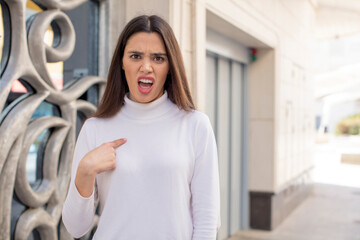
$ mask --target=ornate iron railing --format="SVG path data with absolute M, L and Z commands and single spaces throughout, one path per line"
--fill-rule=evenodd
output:
M 72 239 L 61 222 L 61 212 L 69 184 L 70 178 L 72 156 L 77 134 L 76 125 L 79 127 L 78 115 L 89 116 L 95 111 L 96 106 L 88 101 L 91 97 L 87 89 L 97 86 L 98 96 L 102 95 L 105 82 L 103 78 L 92 76 L 86 76 L 73 81 L 62 89 L 57 89 L 46 65 L 51 62 L 64 61 L 70 57 L 73 52 L 75 44 L 75 31 L 71 21 L 64 11 L 73 9 L 87 1 L 83 0 L 36 0 L 36 4 L 43 10 L 26 19 L 26 0 L 0 0 L 3 20 L 3 45 L 0 69 L 1 78 L 0 83 L 0 148 L 0 239 L 4 240 L 15 239 L 19 240 L 32 239 Z M 29 182 L 27 171 L 27 163 L 32 146 L 39 138 L 37 156 L 37 177 L 39 181 Z M 49 27 L 53 28 L 54 38 L 51 47 L 44 42 L 44 35 Z M 10 90 L 17 79 L 26 89 L 24 93 L 17 95 Z M 50 113 L 44 114 L 34 114 L 40 105 L 50 106 Z

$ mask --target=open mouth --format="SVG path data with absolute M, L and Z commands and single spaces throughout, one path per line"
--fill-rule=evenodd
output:
M 140 92 L 146 94 L 150 92 L 152 88 L 154 82 L 152 81 L 154 80 L 148 79 L 139 79 L 138 82 L 138 88 Z

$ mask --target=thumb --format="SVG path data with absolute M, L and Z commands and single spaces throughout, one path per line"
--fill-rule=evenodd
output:
M 122 139 L 117 139 L 111 142 L 110 142 L 113 148 L 117 148 L 124 144 L 125 142 L 126 144 L 127 139 L 125 138 L 120 138 Z

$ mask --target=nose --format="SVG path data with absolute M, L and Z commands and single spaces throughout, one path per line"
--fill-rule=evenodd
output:
M 152 72 L 152 68 L 151 63 L 149 60 L 145 59 L 144 60 L 142 63 L 140 70 L 141 72 L 146 73 Z

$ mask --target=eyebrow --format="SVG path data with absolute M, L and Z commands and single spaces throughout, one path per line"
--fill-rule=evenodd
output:
M 134 54 L 143 55 L 144 53 L 145 52 L 135 51 L 128 51 L 129 54 Z M 165 53 L 158 52 L 160 53 L 151 53 L 151 55 L 155 55 L 160 56 L 158 55 L 163 56 L 167 56 L 167 54 Z

